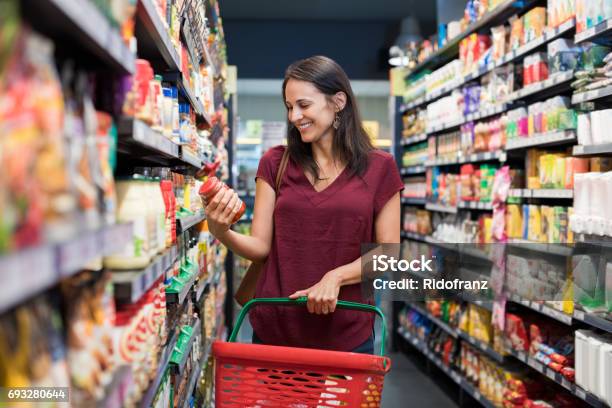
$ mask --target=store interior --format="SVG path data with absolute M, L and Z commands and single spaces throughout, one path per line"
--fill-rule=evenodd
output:
M 319 54 L 335 59 L 349 75 L 366 130 L 375 147 L 394 155 L 403 183 L 400 226 L 402 258 L 432 257 L 433 272 L 409 272 L 414 279 L 477 279 L 488 284 L 486 291 L 446 290 L 409 298 L 376 296 L 374 303 L 386 314 L 386 340 L 376 324 L 375 351 L 382 345 L 392 363 L 381 390 L 366 388 L 355 406 L 333 385 L 350 377 L 329 375 L 316 403 L 297 407 L 404 407 L 408 406 L 518 408 L 612 407 L 612 209 L 612 93 L 612 0 L 482 0 L 297 2 L 228 0 L 2 0 L 0 8 L 0 260 L 0 405 L 20 400 L 47 407 L 213 407 L 290 406 L 226 388 L 232 377 L 215 377 L 214 342 L 227 342 L 242 309 L 233 297 L 251 262 L 228 251 L 209 231 L 201 197 L 204 183 L 223 183 L 235 190 L 246 206 L 232 229 L 249 235 L 253 216 L 255 176 L 262 154 L 287 140 L 287 113 L 281 92 L 285 68 L 295 60 Z M 246 319 L 236 341 L 250 344 L 253 333 Z M 274 386 L 295 372 L 275 371 Z M 34 398 L 22 392 L 37 389 Z

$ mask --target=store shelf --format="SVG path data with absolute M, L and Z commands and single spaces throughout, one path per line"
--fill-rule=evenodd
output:
M 481 395 L 481 393 L 466 379 L 460 374 L 454 370 L 443 364 L 441 360 L 433 353 L 429 349 L 424 342 L 414 336 L 403 328 L 399 327 L 397 330 L 400 336 L 402 336 L 407 342 L 411 344 L 419 351 L 424 354 L 426 358 L 433 362 L 437 367 L 447 375 L 466 392 L 482 405 L 487 408 L 495 408 L 495 405 L 490 401 Z
M 186 394 L 183 400 L 183 404 L 179 404 L 178 407 L 189 408 L 190 404 L 190 399 L 202 371 L 204 359 L 201 359 L 198 363 L 193 366 L 189 381 L 185 390 Z
M 542 92 L 553 88 L 570 82 L 574 77 L 574 73 L 570 71 L 555 74 L 548 79 L 527 86 L 510 94 L 506 100 L 507 103 L 513 102 L 535 94 L 542 93 Z
M 553 29 L 549 28 L 541 37 L 535 39 L 515 50 L 509 52 L 497 61 L 489 63 L 487 66 L 480 66 L 472 72 L 465 75 L 462 79 L 451 84 L 447 84 L 441 89 L 426 95 L 424 102 L 429 102 L 449 93 L 474 80 L 494 70 L 494 69 L 521 58 L 547 43 L 574 29 L 576 25 L 575 19 L 571 19 L 558 27 Z M 487 116 L 491 116 L 502 112 L 506 110 L 506 106 L 493 108 L 494 113 L 474 114 L 466 116 L 466 121 L 477 120 Z
M 426 203 L 426 199 L 424 198 L 401 197 L 401 203 L 405 205 L 425 205 Z
M 160 133 L 156 131 L 140 120 L 124 117 L 119 121 L 118 128 L 118 132 L 120 136 L 120 142 L 131 146 L 135 145 L 141 149 L 133 155 L 143 160 L 149 160 L 157 162 L 169 159 L 179 159 L 179 146 Z
M 136 303 L 169 268 L 173 265 L 177 258 L 178 251 L 176 246 L 173 246 L 160 255 L 156 256 L 148 266 L 142 270 L 120 271 L 112 271 L 112 280 L 114 288 L 114 293 L 116 301 L 120 304 L 132 304 Z
M 448 130 L 454 128 L 458 127 L 467 121 L 462 117 L 457 119 L 443 123 L 437 123 L 432 126 L 427 127 L 426 131 L 428 135 Z
M 520 239 L 513 238 L 508 240 L 507 245 L 517 247 L 528 250 L 538 252 L 546 253 L 554 255 L 563 256 L 567 257 L 573 255 L 573 247 L 561 244 L 547 243 L 533 242 L 528 240 Z
M 149 48 L 155 48 L 166 63 L 169 70 L 180 71 L 181 67 L 179 55 L 175 47 L 172 42 L 167 26 L 162 20 L 154 5 L 153 0 L 140 0 L 138 3 L 137 16 L 145 28 L 153 43 Z M 139 38 L 139 45 L 147 39 Z
M 609 407 L 606 403 L 602 401 L 596 396 L 586 391 L 574 383 L 569 381 L 559 373 L 556 372 L 530 356 L 525 352 L 509 349 L 508 352 L 515 358 L 556 383 L 560 385 L 572 394 L 581 399 L 591 406 L 600 408 Z
M 97 229 L 80 231 L 76 227 L 74 235 L 62 242 L 46 244 L 24 249 L 14 253 L 0 255 L 0 270 L 3 276 L 2 283 L 5 292 L 0 298 L 0 313 L 1 313 L 54 285 L 62 279 L 70 276 L 79 271 L 94 258 L 109 255 L 122 249 L 132 238 L 132 224 L 118 224 Z
M 453 157 L 438 158 L 433 160 L 429 160 L 425 163 L 427 167 L 432 167 L 439 166 L 460 164 L 467 163 L 472 163 L 497 160 L 502 161 L 506 161 L 506 152 L 499 150 L 498 151 L 488 152 L 483 152 L 466 155 L 457 154 L 457 156 Z
M 169 361 L 175 346 L 178 339 L 178 333 L 174 332 L 173 336 L 169 340 L 159 360 L 160 362 L 155 377 L 145 392 L 143 397 L 140 402 L 139 406 L 142 408 L 148 408 L 150 407 L 162 381 L 169 364 Z
M 609 36 L 612 32 L 612 19 L 608 19 L 593 27 L 582 32 L 576 34 L 574 40 L 576 44 L 587 41 L 596 41 L 600 39 L 605 36 Z
M 520 304 L 535 311 L 552 318 L 558 321 L 567 325 L 572 325 L 572 316 L 559 311 L 539 302 L 532 301 L 524 299 L 519 296 L 515 294 L 509 294 L 508 299 L 515 303 Z
M 416 135 L 401 139 L 400 144 L 403 146 L 405 146 L 413 144 L 427 140 L 428 136 L 425 132 L 422 134 Z
M 562 199 L 573 199 L 573 189 L 510 189 L 508 196 L 515 198 L 539 198 Z
M 194 112 L 205 120 L 208 124 L 212 124 L 209 115 L 205 112 L 203 104 L 195 94 L 193 90 L 184 76 L 181 72 L 172 72 L 170 73 L 164 73 L 163 76 L 164 80 L 176 83 L 178 88 L 186 99 L 188 100 Z
M 23 6 L 23 11 L 26 16 L 31 16 L 36 28 L 41 28 L 43 33 L 49 34 L 56 40 L 56 44 L 62 44 L 58 42 L 69 38 L 76 41 L 88 52 L 99 59 L 98 67 L 108 66 L 122 73 L 133 74 L 135 67 L 135 57 L 123 40 L 120 31 L 113 27 L 109 21 L 95 5 L 93 0 L 41 0 L 28 2 Z
M 608 144 L 590 145 L 578 145 L 573 147 L 573 153 L 572 151 L 573 156 L 592 156 L 612 154 L 612 143 L 606 143 Z
M 576 141 L 576 132 L 573 130 L 564 130 L 562 131 L 558 131 L 535 135 L 528 137 L 508 140 L 506 144 L 506 150 L 510 150 L 521 149 L 539 146 L 548 146 L 571 143 Z
M 405 113 L 405 112 L 415 108 L 428 102 L 426 96 L 422 96 L 408 103 L 407 103 L 400 106 L 400 111 L 401 113 Z
M 172 303 L 183 304 L 188 295 L 193 288 L 193 285 L 197 277 L 197 273 L 193 273 L 187 282 L 183 286 L 178 294 L 166 292 L 166 303 Z
M 497 352 L 490 346 L 486 343 L 482 341 L 476 339 L 468 334 L 460 330 L 458 332 L 459 337 L 464 340 L 490 358 L 502 364 L 505 360 L 505 357 Z
M 401 234 L 401 238 L 404 239 L 409 239 L 417 241 L 425 242 L 426 240 L 426 235 L 424 235 L 412 232 L 406 231 L 402 231 Z
M 470 209 L 477 210 L 492 211 L 493 207 L 492 203 L 488 202 L 470 201 L 460 201 L 458 204 L 458 208 L 461 209 Z
M 612 94 L 612 85 L 593 90 L 584 92 L 574 93 L 572 97 L 572 104 L 577 104 L 585 102 L 598 100 L 604 98 L 609 98 Z
M 412 303 L 408 303 L 408 306 L 413 309 L 420 313 L 421 315 L 425 316 L 435 324 L 443 330 L 455 338 L 459 337 L 459 330 L 452 327 L 446 323 L 439 319 L 435 317 L 428 311 L 419 305 Z
M 185 352 L 182 357 L 180 362 L 177 364 L 170 362 L 170 368 L 174 374 L 181 374 L 183 373 L 188 360 L 191 356 L 194 342 L 196 338 L 201 337 L 200 328 L 201 322 L 198 318 L 192 327 L 192 334 L 187 344 L 184 348 Z
M 612 321 L 605 318 L 592 313 L 588 313 L 581 310 L 575 309 L 574 311 L 573 318 L 579 321 L 612 334 Z
M 192 152 L 190 151 L 192 150 L 187 149 L 183 146 L 181 146 L 180 150 L 180 154 L 181 160 L 197 168 L 198 169 L 202 168 L 204 161 L 201 157 L 199 157 Z
M 451 213 L 457 213 L 458 210 L 456 206 L 450 206 L 434 203 L 427 203 L 425 207 L 427 210 L 440 212 Z
M 494 9 L 488 12 L 479 20 L 469 25 L 463 32 L 451 39 L 442 47 L 425 60 L 417 65 L 408 75 L 409 77 L 425 68 L 431 68 L 439 66 L 452 59 L 457 55 L 459 42 L 464 38 L 473 33 L 483 28 L 504 20 L 521 8 L 526 9 L 531 5 L 532 1 L 526 1 L 517 3 L 513 0 L 506 0 Z
M 403 167 L 401 170 L 401 175 L 406 175 L 421 174 L 426 172 L 426 167 L 423 165 L 417 165 L 413 166 Z
M 192 215 L 181 217 L 176 219 L 177 225 L 177 234 L 184 232 L 203 221 L 206 219 L 206 215 L 203 211 Z

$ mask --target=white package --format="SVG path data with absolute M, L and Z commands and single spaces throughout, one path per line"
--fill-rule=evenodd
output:
M 591 134 L 591 130 L 590 115 L 587 113 L 583 113 L 578 115 L 577 120 L 577 137 L 579 145 L 592 145 L 593 143 Z
M 575 333 L 575 383 L 582 388 L 587 389 L 587 379 L 586 377 L 589 371 L 587 364 L 587 336 L 594 332 L 587 330 L 577 330 Z

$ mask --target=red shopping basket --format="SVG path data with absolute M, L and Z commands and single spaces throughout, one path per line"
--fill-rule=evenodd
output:
M 390 370 L 391 360 L 383 355 L 386 335 L 385 317 L 381 310 L 374 306 L 351 302 L 339 301 L 336 307 L 375 313 L 382 318 L 381 345 L 380 356 L 357 353 L 239 343 L 234 342 L 241 325 L 248 311 L 255 305 L 306 305 L 306 297 L 295 300 L 283 298 L 263 298 L 250 300 L 241 311 L 228 342 L 216 341 L 213 345 L 213 355 L 216 359 L 215 368 L 215 405 L 219 408 L 266 408 L 270 407 L 287 408 L 334 408 L 338 407 L 361 408 L 372 408 L 381 406 L 384 375 Z

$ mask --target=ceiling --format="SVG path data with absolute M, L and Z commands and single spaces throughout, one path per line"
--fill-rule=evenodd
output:
M 422 22 L 431 22 L 435 24 L 436 16 L 436 0 L 378 0 L 374 2 L 370 0 L 318 0 L 302 1 L 280 0 L 220 0 L 220 6 L 221 14 L 224 19 L 245 19 L 254 20 L 271 19 L 294 20 L 348 20 L 355 21 L 359 20 L 376 21 L 392 20 L 399 21 L 403 17 L 412 15 Z

